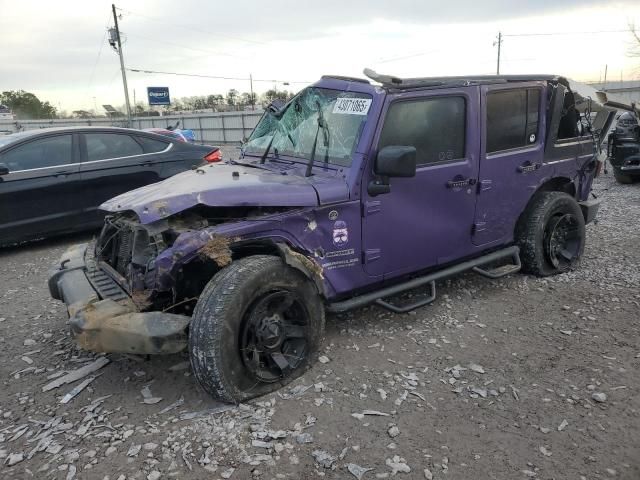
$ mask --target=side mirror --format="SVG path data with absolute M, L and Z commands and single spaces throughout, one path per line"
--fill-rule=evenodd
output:
M 284 106 L 285 106 L 285 102 L 282 99 L 276 98 L 268 105 L 267 109 L 272 113 L 278 115 L 281 111 Z
M 416 173 L 416 148 L 412 146 L 387 146 L 379 151 L 374 163 L 374 172 L 378 177 L 369 183 L 368 188 L 369 194 L 373 196 L 390 192 L 389 177 L 413 177 Z
M 378 175 L 392 177 L 411 177 L 415 176 L 416 170 L 416 148 L 412 146 L 387 146 L 379 151 L 375 161 L 374 172 Z
M 6 175 L 10 173 L 9 169 L 7 165 L 3 163 L 0 163 L 0 176 Z

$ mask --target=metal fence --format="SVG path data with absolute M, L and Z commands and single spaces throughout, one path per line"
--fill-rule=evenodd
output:
M 218 144 L 235 144 L 240 142 L 244 137 L 248 137 L 262 115 L 262 111 L 248 112 L 236 112 L 194 113 L 156 117 L 133 117 L 132 122 L 132 128 L 165 128 L 170 125 L 174 125 L 179 121 L 179 128 L 194 130 L 197 143 Z M 124 119 L 112 119 L 100 117 L 84 119 L 17 120 L 0 119 L 0 132 L 5 131 L 15 132 L 21 130 L 28 130 L 51 127 L 80 126 L 125 126 L 126 122 Z

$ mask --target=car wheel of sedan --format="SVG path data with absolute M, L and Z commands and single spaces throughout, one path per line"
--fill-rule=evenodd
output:
M 562 192 L 543 192 L 536 195 L 520 220 L 516 229 L 516 241 L 520 248 L 520 254 L 523 272 L 541 276 L 547 276 L 565 272 L 576 268 L 583 253 L 585 242 L 585 224 L 582 212 L 577 202 L 569 195 Z
M 614 176 L 617 182 L 621 184 L 629 184 L 633 183 L 634 179 L 632 176 L 624 173 L 620 170 L 616 168 L 614 168 Z
M 236 403 L 274 391 L 299 376 L 307 369 L 321 344 L 325 321 L 323 304 L 314 284 L 301 273 L 288 266 L 278 257 L 259 255 L 244 258 L 233 262 L 214 276 L 204 289 L 195 308 L 190 327 L 189 338 L 190 359 L 196 378 L 207 392 L 224 401 Z

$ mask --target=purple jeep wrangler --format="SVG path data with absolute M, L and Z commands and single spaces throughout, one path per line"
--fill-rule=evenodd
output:
M 282 108 L 268 108 L 236 160 L 207 165 L 116 197 L 100 207 L 110 213 L 95 245 L 78 245 L 65 253 L 49 279 L 50 295 L 67 303 L 72 333 L 82 349 L 139 354 L 169 354 L 188 349 L 194 374 L 205 390 L 224 401 L 239 402 L 274 390 L 300 375 L 311 363 L 324 337 L 325 311 L 342 312 L 372 303 L 394 312 L 406 312 L 434 301 L 437 280 L 469 270 L 492 279 L 520 270 L 542 276 L 564 272 L 577 266 L 585 245 L 585 224 L 594 219 L 600 201 L 590 197 L 592 181 L 600 167 L 595 154 L 600 142 L 598 131 L 607 131 L 614 112 L 602 108 L 591 125 L 591 100 L 578 94 L 565 78 L 554 76 L 500 76 L 399 79 L 364 70 L 373 81 L 329 75 L 299 93 Z M 391 300 L 396 294 L 422 286 L 423 298 L 403 305 Z

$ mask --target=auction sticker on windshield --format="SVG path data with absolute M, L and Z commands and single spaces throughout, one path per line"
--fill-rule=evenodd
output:
M 333 111 L 334 114 L 344 114 L 365 115 L 367 114 L 372 101 L 372 99 L 360 98 L 341 97 L 336 99 Z

